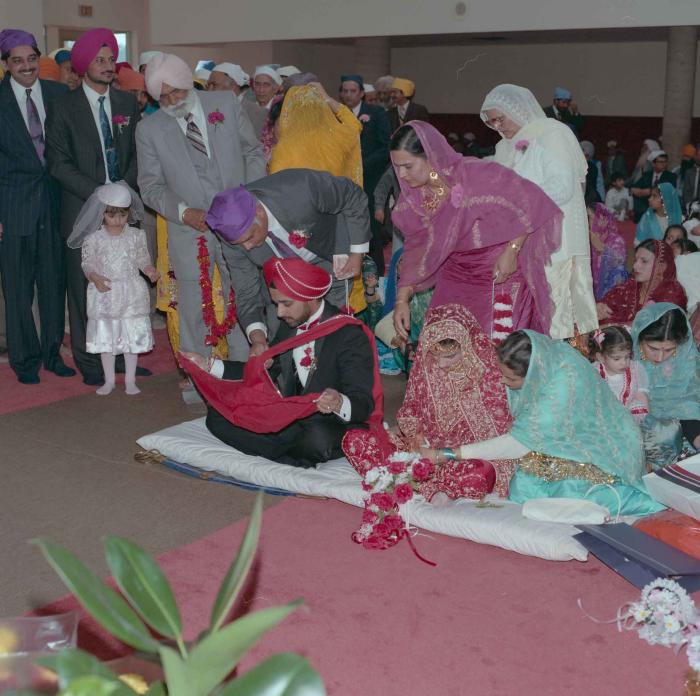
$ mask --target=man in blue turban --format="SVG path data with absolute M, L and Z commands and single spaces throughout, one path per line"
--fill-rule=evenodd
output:
M 556 87 L 554 91 L 552 105 L 543 108 L 548 118 L 553 118 L 562 122 L 569 126 L 578 137 L 583 127 L 583 117 L 579 112 L 577 106 L 572 99 L 572 94 L 568 89 L 560 87 Z

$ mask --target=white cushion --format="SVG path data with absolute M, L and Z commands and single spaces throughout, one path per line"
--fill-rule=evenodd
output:
M 325 463 L 314 469 L 302 469 L 241 453 L 218 440 L 206 429 L 204 417 L 177 425 L 140 438 L 137 443 L 146 450 L 156 450 L 170 460 L 260 486 L 284 489 L 296 493 L 333 498 L 360 507 L 364 506 L 360 477 L 345 458 Z M 501 507 L 477 507 L 476 502 L 462 499 L 440 506 L 432 505 L 424 501 L 412 501 L 403 511 L 408 523 L 427 530 L 490 545 L 549 560 L 586 560 L 588 551 L 572 537 L 580 531 L 568 524 L 535 521 L 523 517 L 521 505 L 491 495 L 487 500 Z

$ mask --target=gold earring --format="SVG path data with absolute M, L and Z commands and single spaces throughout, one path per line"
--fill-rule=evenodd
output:
M 640 360 L 642 361 L 646 361 L 647 359 L 645 354 L 643 350 L 640 350 Z
M 437 172 L 433 170 L 429 173 L 429 179 L 430 177 L 431 181 L 436 182 L 439 180 L 439 176 Z
M 677 356 L 677 349 L 674 349 L 672 354 L 672 358 L 676 358 Z

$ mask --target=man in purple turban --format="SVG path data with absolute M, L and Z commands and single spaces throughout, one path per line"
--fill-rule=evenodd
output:
M 167 220 L 169 257 L 177 282 L 180 341 L 181 350 L 208 355 L 212 348 L 205 342 L 209 332 L 203 315 L 198 258 L 198 237 L 205 236 L 211 262 L 210 274 L 217 265 L 225 288 L 230 282 L 219 239 L 210 231 L 204 220 L 206 212 L 217 193 L 264 176 L 266 167 L 263 151 L 250 122 L 233 91 L 206 92 L 194 90 L 192 70 L 183 60 L 173 54 L 162 54 L 151 58 L 145 70 L 146 86 L 150 96 L 160 104 L 159 110 L 140 123 L 136 134 L 138 158 L 138 184 L 144 202 Z M 229 354 L 240 360 L 247 356 L 248 345 L 238 328 L 228 335 Z
M 82 86 L 60 97 L 54 112 L 47 119 L 47 156 L 50 172 L 62 185 L 61 233 L 65 240 L 70 235 L 77 216 L 83 205 L 98 186 L 124 179 L 133 189 L 137 187 L 135 130 L 141 114 L 135 97 L 130 93 L 110 88 L 114 78 L 118 47 L 113 32 L 99 27 L 86 32 L 78 38 L 71 52 L 72 67 L 83 79 Z M 86 352 L 85 346 L 87 281 L 81 267 L 81 249 L 66 248 L 66 277 L 70 328 L 73 356 L 86 384 L 99 385 L 104 379 L 99 355 Z M 144 376 L 151 373 L 144 368 L 137 368 L 137 374 Z M 117 360 L 117 371 L 123 371 L 123 360 Z
M 39 52 L 34 36 L 22 30 L 6 29 L 0 33 L 0 55 L 9 75 L 0 84 L 0 259 L 0 271 L 6 308 L 7 340 L 10 364 L 22 384 L 39 383 L 39 371 L 42 366 L 60 376 L 70 376 L 76 373 L 62 362 L 59 352 L 64 333 L 64 311 L 65 295 L 62 241 L 59 235 L 58 206 L 59 188 L 48 172 L 45 154 L 45 119 L 56 107 L 56 102 L 67 89 L 64 85 L 39 79 Z M 37 331 L 32 312 L 35 285 L 38 290 L 38 302 L 41 336 Z

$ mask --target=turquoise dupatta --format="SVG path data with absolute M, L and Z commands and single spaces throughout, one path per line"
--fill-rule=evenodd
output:
M 642 362 L 649 379 L 651 415 L 660 418 L 673 418 L 681 420 L 700 420 L 700 355 L 693 339 L 692 331 L 688 322 L 688 339 L 683 343 L 678 345 L 675 356 L 657 365 L 649 361 Z M 673 303 L 661 302 L 651 304 L 639 311 L 634 320 L 631 331 L 636 359 L 641 359 L 639 336 L 642 330 L 671 310 L 680 308 Z
M 507 389 L 510 408 L 515 421 L 511 430 L 512 436 L 530 450 L 574 461 L 594 464 L 607 473 L 617 476 L 624 484 L 640 485 L 643 469 L 643 452 L 640 430 L 631 416 L 586 359 L 566 342 L 556 341 L 534 331 L 526 330 L 532 345 L 532 353 L 528 370 L 523 386 L 519 390 Z
M 669 183 L 660 183 L 659 187 L 668 221 L 668 225 L 678 225 L 682 223 L 683 215 L 679 197 L 673 185 Z M 663 240 L 666 230 L 662 230 L 658 222 L 656 212 L 648 207 L 639 222 L 636 229 L 636 244 L 649 239 Z

